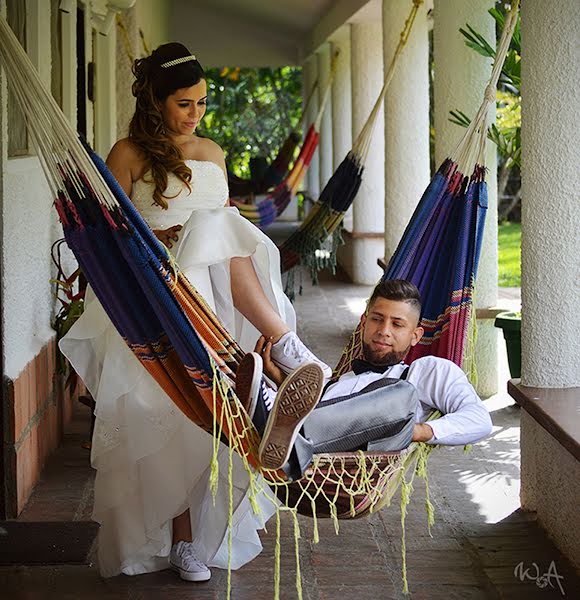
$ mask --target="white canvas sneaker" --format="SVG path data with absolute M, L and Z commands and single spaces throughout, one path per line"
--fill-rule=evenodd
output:
M 207 566 L 195 557 L 193 551 L 191 542 L 180 541 L 172 546 L 170 554 L 170 565 L 173 570 L 177 571 L 183 580 L 195 582 L 202 582 L 211 579 L 211 571 Z
M 329 379 L 332 374 L 331 367 L 316 357 L 303 343 L 294 331 L 289 331 L 280 338 L 271 348 L 271 357 L 278 367 L 288 375 L 301 365 L 307 363 L 313 363 L 317 364 L 322 368 L 325 379 Z

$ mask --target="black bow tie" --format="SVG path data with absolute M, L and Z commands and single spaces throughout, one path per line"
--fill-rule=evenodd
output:
M 352 369 L 356 376 L 357 375 L 368 372 L 385 373 L 392 365 L 379 365 L 373 364 L 363 359 L 354 359 L 352 362 Z

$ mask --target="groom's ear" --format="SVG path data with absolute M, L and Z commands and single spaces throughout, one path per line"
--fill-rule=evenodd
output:
M 411 346 L 415 346 L 420 341 L 424 334 L 424 330 L 423 327 L 419 326 L 414 330 L 411 342 Z

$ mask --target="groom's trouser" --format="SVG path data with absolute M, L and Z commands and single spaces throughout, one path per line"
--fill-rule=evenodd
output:
M 324 401 L 324 394 L 318 405 L 307 418 L 296 440 L 288 462 L 283 469 L 291 479 L 299 479 L 311 463 L 314 454 L 338 452 L 350 452 L 360 450 L 373 452 L 387 452 L 405 449 L 411 443 L 418 402 L 416 388 L 405 380 L 383 378 L 370 384 L 358 392 Z

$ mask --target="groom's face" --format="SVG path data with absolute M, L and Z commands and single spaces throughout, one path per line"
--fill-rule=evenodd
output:
M 370 306 L 367 313 L 363 318 L 363 350 L 365 359 L 373 364 L 382 365 L 396 364 L 404 359 L 410 348 L 418 343 L 423 334 L 423 328 L 418 326 L 419 315 L 412 305 L 403 301 L 388 300 L 378 296 Z

